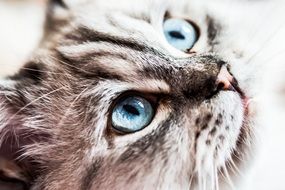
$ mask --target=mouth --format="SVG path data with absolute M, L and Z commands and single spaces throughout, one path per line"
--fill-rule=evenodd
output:
M 249 98 L 242 89 L 241 89 L 237 80 L 233 75 L 228 69 L 226 66 L 222 66 L 221 70 L 218 76 L 217 77 L 217 84 L 220 85 L 220 89 L 228 91 L 232 91 L 238 93 L 242 101 L 242 103 L 245 115 L 246 116 L 248 115 L 250 102 L 251 102 L 252 98 Z
M 240 97 L 242 100 L 244 107 L 246 108 L 248 107 L 249 99 L 245 94 L 243 90 L 240 87 L 237 80 L 233 75 L 228 69 L 226 66 L 222 66 L 219 74 L 218 74 L 216 83 L 218 87 L 219 90 L 232 91 L 238 93 Z
M 253 99 L 245 96 L 246 97 L 242 98 L 242 102 L 244 110 L 244 114 L 246 118 L 250 115 L 250 107 L 252 100 Z
M 240 87 L 236 79 L 234 78 L 233 77 L 233 82 L 231 83 L 232 87 L 231 90 L 239 94 L 240 98 L 241 98 L 244 112 L 244 117 L 248 118 L 247 117 L 249 116 L 251 104 L 253 98 L 248 97 L 245 93 Z
M 231 83 L 231 87 L 227 90 L 235 93 L 240 96 L 239 97 L 241 102 L 241 107 L 243 111 L 242 120 L 242 121 L 235 143 L 235 147 L 231 150 L 231 154 L 230 159 L 225 160 L 225 169 L 224 171 L 222 167 L 221 174 L 223 176 L 228 175 L 233 178 L 238 177 L 242 177 L 240 173 L 240 169 L 246 164 L 245 162 L 249 159 L 250 153 L 252 149 L 253 134 L 253 127 L 251 122 L 251 118 L 254 117 L 255 111 L 255 106 L 251 104 L 253 104 L 253 98 L 248 96 L 239 85 L 237 80 L 233 77 Z

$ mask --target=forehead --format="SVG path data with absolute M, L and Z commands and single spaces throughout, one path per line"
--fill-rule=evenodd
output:
M 248 30 L 252 30 L 252 24 L 251 20 L 253 17 L 253 10 L 251 6 L 247 6 L 247 1 L 227 0 L 138 0 L 120 0 L 120 4 L 115 0 L 85 0 L 81 1 L 77 0 L 72 0 L 70 3 L 74 20 L 72 23 L 75 27 L 81 26 L 91 30 L 127 39 L 132 39 L 132 41 L 143 42 L 167 54 L 177 57 L 182 57 L 184 58 L 190 56 L 172 47 L 166 40 L 163 34 L 163 21 L 165 13 L 169 12 L 171 16 L 192 20 L 200 28 L 200 37 L 198 41 L 195 45 L 192 50 L 198 53 L 204 53 L 211 50 L 209 40 L 209 33 L 211 40 L 215 40 L 212 38 L 230 37 L 231 40 L 221 40 L 216 46 L 222 47 L 226 50 L 234 49 L 233 43 L 237 46 L 250 33 Z M 214 30 L 217 33 L 223 31 L 222 35 L 212 35 Z M 220 49 L 216 48 L 215 52 L 220 53 Z M 251 1 L 251 5 L 256 3 Z M 237 39 L 239 39 L 239 43 L 236 43 Z M 256 19 L 253 19 L 255 24 Z
M 110 0 L 106 1 L 102 0 L 86 0 L 84 1 L 77 1 L 82 5 L 87 5 L 91 8 L 111 9 L 115 10 L 117 9 L 124 10 L 141 11 L 139 10 L 150 11 L 156 9 L 171 8 L 169 7 L 180 9 L 178 8 L 183 8 L 190 1 L 182 0 L 133 0 L 120 0 L 119 4 L 117 0 Z M 93 5 L 93 6 L 89 6 L 91 5 Z M 189 0 L 192 1 L 194 0 Z
M 230 0 L 120 0 L 118 4 L 118 0 L 107 0 L 109 1 L 103 0 L 67 0 L 73 8 L 78 10 L 83 9 L 87 12 L 89 10 L 93 12 L 97 12 L 103 10 L 118 11 L 118 10 L 122 11 L 133 12 L 140 12 L 151 13 L 152 11 L 165 10 L 182 11 L 180 12 L 190 11 L 187 9 L 196 8 L 202 10 L 209 7 L 225 7 L 222 5 L 232 5 L 236 3 L 241 4 L 245 4 L 252 1 L 248 1 Z M 237 8 L 239 7 L 235 7 L 235 9 Z
M 165 39 L 163 33 L 163 20 L 166 13 L 170 13 L 171 16 L 195 20 L 201 28 L 205 26 L 203 23 L 205 16 L 204 12 L 198 12 L 198 14 L 193 11 L 189 10 L 189 5 L 191 2 L 195 3 L 195 1 L 175 0 L 137 0 L 133 1 L 127 0 L 120 0 L 120 2 L 113 0 L 104 1 L 104 0 L 88 0 L 79 2 L 80 6 L 75 2 L 72 7 L 75 20 L 74 25 L 76 26 L 80 25 L 95 31 L 106 33 L 125 38 L 131 38 L 135 41 L 143 41 L 148 44 L 160 49 L 166 50 L 166 53 L 181 57 L 186 57 L 186 55 L 171 46 Z

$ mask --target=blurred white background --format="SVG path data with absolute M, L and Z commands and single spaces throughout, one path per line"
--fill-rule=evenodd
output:
M 13 73 L 16 71 L 20 64 L 22 64 L 36 46 L 40 38 L 42 32 L 42 28 L 45 11 L 44 8 L 45 1 L 41 0 L 0 0 L 0 76 Z

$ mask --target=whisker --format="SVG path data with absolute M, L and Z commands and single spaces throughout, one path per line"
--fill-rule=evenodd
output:
M 274 38 L 280 31 L 285 25 L 285 23 L 282 23 L 271 35 L 267 38 L 256 52 L 250 57 L 246 63 L 248 64 L 252 62 L 259 54 L 263 52 L 263 51 L 272 40 L 274 40 Z
M 90 86 L 88 86 L 80 92 L 70 104 L 69 106 L 62 117 L 58 123 L 58 127 L 59 125 L 60 127 L 67 116 L 71 108 L 81 96 L 82 94 L 88 90 Z
M 192 183 L 193 182 L 194 174 L 192 174 L 189 181 L 189 185 L 187 189 L 191 189 Z
M 232 180 L 228 171 L 228 170 L 227 166 L 222 167 L 224 168 L 224 172 L 225 172 L 226 179 L 232 190 L 235 190 L 236 189 Z
M 62 75 L 62 73 L 59 73 L 50 71 L 46 71 L 34 69 L 23 67 L 20 68 L 21 70 L 34 71 L 42 73 L 54 74 L 58 75 Z
M 251 37 L 247 38 L 251 40 L 245 45 L 247 45 L 246 48 L 248 48 L 248 47 L 257 35 L 256 35 L 260 30 L 264 24 L 269 24 L 266 22 L 271 22 L 271 20 L 269 19 L 262 19 L 262 22 L 259 22 L 258 25 L 253 25 L 252 28 L 250 36 Z M 262 17 L 265 18 L 269 18 L 269 16 L 273 14 L 279 7 L 279 6 L 277 3 L 272 9 L 271 7 L 266 9 L 266 13 L 264 10 L 262 13 Z M 260 12 L 256 13 L 259 14 L 254 16 L 258 17 L 256 16 L 260 17 Z
M 274 60 L 275 62 L 275 59 L 279 60 L 283 62 L 283 59 L 281 58 L 285 58 L 285 49 L 282 50 L 277 52 L 273 54 L 272 54 L 264 59 L 264 60 L 261 61 L 262 63 L 267 64 L 269 62 L 271 62 L 271 64 Z M 283 69 L 284 71 L 284 67 L 282 63 L 282 65 L 278 64 L 280 65 L 276 65 L 281 67 L 277 68 L 278 69 Z M 273 64 L 274 65 L 270 64 L 270 67 L 277 66 Z
M 215 161 L 214 158 L 212 164 L 211 174 L 210 179 L 211 177 L 211 188 L 212 190 L 216 190 L 215 187 L 215 163 L 214 165 Z
M 45 98 L 52 94 L 61 90 L 66 86 L 63 86 L 59 88 L 52 91 L 37 98 L 26 105 L 19 110 L 8 119 L 7 123 L 11 122 L 11 119 L 12 121 L 15 117 L 29 106 L 38 101 L 42 99 L 43 98 Z
M 201 169 L 202 171 L 201 167 L 201 163 L 198 163 L 197 166 L 198 168 L 197 169 L 198 183 L 198 188 L 199 190 L 203 190 L 203 178 L 202 173 Z
M 217 170 L 218 166 L 217 168 L 216 163 L 214 167 L 215 169 L 214 173 L 215 177 L 215 190 L 219 190 L 219 182 L 218 169 Z

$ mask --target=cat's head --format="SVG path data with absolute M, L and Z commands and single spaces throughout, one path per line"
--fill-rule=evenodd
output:
M 205 0 L 174 1 L 156 0 L 151 1 L 111 0 L 76 0 L 52 0 L 49 5 L 45 36 L 38 50 L 30 61 L 14 76 L 1 83 L 0 106 L 0 141 L 2 154 L 7 162 L 14 160 L 22 169 L 26 180 L 35 189 L 180 189 L 198 188 L 215 189 L 224 181 L 228 182 L 231 174 L 236 173 L 252 141 L 251 134 L 254 127 L 252 117 L 248 112 L 248 98 L 255 95 L 254 83 L 257 61 L 255 54 L 258 43 L 252 39 L 256 34 L 250 27 L 254 24 L 253 13 L 259 6 L 257 2 Z M 13 178 L 19 178 L 20 174 L 15 174 Z

